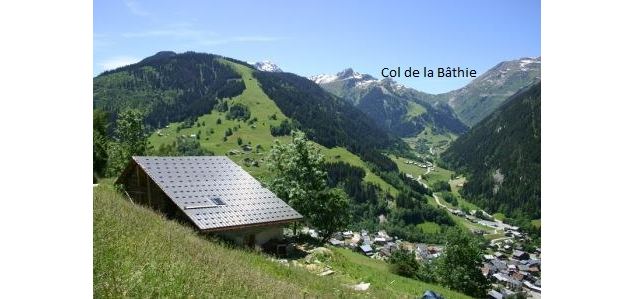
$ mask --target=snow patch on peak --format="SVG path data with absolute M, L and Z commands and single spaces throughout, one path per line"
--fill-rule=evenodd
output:
M 541 63 L 540 59 L 538 58 L 524 58 L 520 60 L 519 65 L 522 70 L 523 67 L 524 69 L 526 65 L 533 63 Z
M 356 87 L 366 87 L 373 83 L 377 82 L 378 81 L 374 79 L 371 79 L 367 80 L 357 81 L 355 84 Z
M 348 68 L 338 73 L 337 74 L 338 79 L 342 80 L 349 79 L 362 79 L 363 75 L 357 72 L 355 72 L 352 68 Z
M 371 76 L 367 74 L 363 74 L 356 72 L 351 68 L 347 68 L 342 71 L 334 75 L 325 74 L 317 75 L 308 78 L 318 84 L 323 84 L 338 81 L 350 80 L 354 81 L 355 86 L 365 86 L 369 85 L 374 82 L 378 82 L 378 80 Z
M 399 91 L 407 88 L 403 85 L 398 83 L 394 80 L 390 78 L 386 78 L 381 80 L 381 83 L 386 86 L 393 90 L 397 90 Z
M 261 62 L 255 62 L 257 63 L 253 64 L 255 68 L 261 71 L 270 72 L 283 72 L 283 70 L 271 61 L 266 60 Z
M 309 79 L 318 84 L 323 84 L 332 82 L 338 79 L 336 75 L 323 74 L 317 75 L 309 77 Z

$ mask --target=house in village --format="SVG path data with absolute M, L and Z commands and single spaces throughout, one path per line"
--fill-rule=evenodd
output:
M 529 259 L 529 254 L 523 251 L 518 250 L 514 250 L 512 255 L 513 257 L 514 258 L 518 260 L 525 260 Z
M 370 245 L 366 244 L 364 244 L 359 246 L 359 250 L 364 254 L 368 256 L 370 256 L 374 253 L 373 249 Z
M 250 247 L 261 246 L 271 240 L 283 238 L 283 225 L 300 220 L 302 216 L 240 167 L 225 156 L 173 157 L 147 157 L 135 156 L 130 162 L 115 183 L 120 184 L 132 200 L 149 206 L 164 213 L 168 217 L 191 223 L 202 233 L 213 233 Z

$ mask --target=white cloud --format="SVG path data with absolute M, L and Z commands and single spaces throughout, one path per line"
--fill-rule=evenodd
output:
M 133 64 L 139 61 L 140 61 L 140 59 L 135 57 L 125 56 L 117 56 L 108 59 L 97 64 L 101 67 L 102 71 L 110 70 L 115 69 L 119 67 L 128 65 Z
M 150 15 L 150 13 L 144 9 L 142 7 L 139 3 L 138 1 L 132 0 L 125 0 L 124 3 L 131 13 L 135 15 L 142 16 L 146 16 Z
M 186 41 L 194 45 L 202 45 L 206 46 L 213 45 L 219 45 L 239 42 L 242 43 L 256 42 L 260 43 L 265 42 L 272 42 L 280 40 L 282 38 L 269 36 L 257 35 L 243 36 L 223 37 L 215 32 L 204 30 L 192 29 L 190 23 L 182 23 L 178 24 L 173 24 L 165 28 L 161 29 L 148 30 L 144 31 L 122 33 L 121 36 L 125 38 L 155 38 L 159 37 L 164 38 L 170 38 L 182 41 Z
M 122 36 L 126 38 L 133 38 L 156 37 L 161 37 L 184 38 L 196 39 L 209 38 L 217 35 L 212 32 L 198 30 L 194 30 L 185 28 L 176 28 L 174 29 L 150 30 L 146 31 L 136 32 L 131 32 L 123 33 Z
M 237 37 L 233 37 L 221 39 L 214 39 L 200 40 L 200 44 L 205 45 L 218 45 L 239 42 L 247 43 L 252 42 L 272 42 L 277 41 L 282 39 L 277 37 L 261 36 L 239 36 Z

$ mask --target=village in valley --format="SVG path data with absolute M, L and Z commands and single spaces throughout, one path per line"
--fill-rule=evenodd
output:
M 505 237 L 491 240 L 483 257 L 482 274 L 492 282 L 492 289 L 488 293 L 488 297 L 499 299 L 506 298 L 519 292 L 523 292 L 533 298 L 540 298 L 541 288 L 541 258 L 540 247 L 533 252 L 522 251 L 518 243 L 524 241 L 527 235 L 520 231 L 518 227 L 512 226 L 499 221 L 490 221 L 478 219 L 471 214 L 466 214 L 461 211 L 453 210 L 457 215 L 504 232 Z M 422 263 L 429 262 L 440 257 L 443 253 L 444 245 L 416 243 L 390 236 L 383 230 L 372 232 L 362 231 L 344 231 L 335 233 L 328 241 L 330 245 L 349 249 L 365 255 L 369 258 L 387 261 L 393 253 L 400 249 L 405 249 L 414 253 L 417 260 Z M 303 233 L 307 234 L 314 238 L 319 238 L 318 232 L 305 226 Z M 333 273 L 332 269 L 324 268 L 318 274 L 323 275 L 329 275 Z
M 540 278 L 541 264 L 540 249 L 530 253 L 523 251 L 516 244 L 526 238 L 526 234 L 519 231 L 517 227 L 497 222 L 488 223 L 505 232 L 505 237 L 490 241 L 488 248 L 483 256 L 482 274 L 489 279 L 492 284 L 492 288 L 488 293 L 488 297 L 499 299 L 508 297 L 519 292 L 523 292 L 533 298 L 540 298 L 541 287 Z M 390 236 L 383 230 L 372 232 L 362 231 L 344 231 L 335 233 L 328 241 L 330 245 L 347 249 L 358 252 L 372 259 L 387 261 L 393 253 L 400 249 L 404 249 L 414 253 L 417 260 L 422 263 L 426 263 L 438 258 L 443 254 L 444 245 L 416 243 Z M 316 251 L 321 253 L 328 252 L 327 248 L 320 247 L 307 250 L 309 257 L 306 263 L 291 262 L 295 265 L 303 265 L 310 269 L 317 269 L 316 274 L 323 276 L 334 274 L 333 270 L 322 264 L 319 260 L 313 259 L 311 253 Z M 318 232 L 305 226 L 301 232 L 315 238 L 319 238 Z M 282 263 L 288 263 L 288 259 L 278 259 Z M 363 281 L 360 287 L 367 286 Z M 316 261 L 319 265 L 314 265 Z
M 448 206 L 440 202 L 437 194 L 432 194 L 438 204 L 450 213 L 470 223 L 491 229 L 492 235 L 501 235 L 488 241 L 487 247 L 484 251 L 481 272 L 491 283 L 491 290 L 487 291 L 488 298 L 501 299 L 521 293 L 530 298 L 541 298 L 541 248 L 536 248 L 530 252 L 524 250 L 523 244 L 530 240 L 528 234 L 521 231 L 519 227 L 507 224 L 482 210 L 472 210 L 466 211 Z M 366 230 L 354 231 L 348 230 L 334 233 L 327 241 L 330 245 L 355 251 L 369 258 L 388 262 L 392 254 L 401 249 L 415 254 L 415 259 L 421 263 L 428 263 L 440 257 L 444 251 L 444 245 L 417 243 L 391 236 L 383 229 L 372 233 Z M 320 276 L 332 275 L 334 271 L 313 257 L 312 252 L 329 252 L 323 247 L 308 249 L 302 245 L 295 249 L 305 250 L 310 255 L 305 264 L 291 260 L 291 264 L 304 266 L 314 270 Z M 405 160 L 404 164 L 413 165 L 427 170 L 426 175 L 435 169 L 433 163 L 428 161 L 424 162 Z M 301 233 L 316 239 L 321 237 L 316 230 L 304 226 Z M 408 178 L 416 181 L 427 187 L 421 176 L 416 177 L 411 174 L 405 174 Z M 473 234 L 482 236 L 486 233 L 482 229 L 468 228 Z M 362 289 L 367 288 L 371 285 L 363 282 L 353 287 Z M 279 259 L 278 262 L 288 263 L 288 259 Z M 457 187 L 462 187 L 464 179 L 460 182 Z M 288 236 L 293 234 L 287 231 Z

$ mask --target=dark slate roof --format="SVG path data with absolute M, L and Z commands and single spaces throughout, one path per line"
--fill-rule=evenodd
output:
M 426 290 L 421 299 L 444 299 L 444 297 L 439 294 L 435 292 L 430 290 Z
M 221 230 L 225 228 L 249 226 L 274 222 L 284 222 L 301 219 L 301 215 L 269 190 L 261 186 L 258 181 L 227 157 L 223 156 L 165 157 L 137 157 L 132 158 L 165 193 L 189 218 L 200 230 Z
M 497 299 L 501 299 L 504 298 L 503 295 L 495 290 L 491 290 L 488 292 L 489 298 Z
M 367 252 L 365 253 L 371 252 L 373 251 L 372 247 L 369 245 L 361 245 L 360 247 L 362 251 Z

